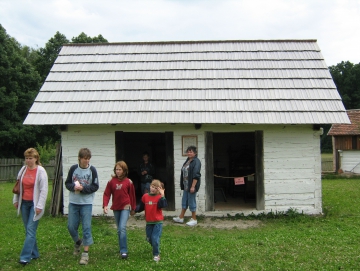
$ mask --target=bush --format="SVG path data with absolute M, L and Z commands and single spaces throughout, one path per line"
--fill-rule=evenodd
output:
M 36 148 L 38 150 L 40 157 L 40 162 L 43 164 L 48 164 L 51 160 L 55 159 L 56 155 L 56 147 L 57 143 L 49 143 L 42 146 L 37 143 Z

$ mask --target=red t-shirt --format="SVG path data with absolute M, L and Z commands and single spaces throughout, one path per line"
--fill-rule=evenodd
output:
M 109 201 L 112 196 L 112 205 L 110 209 L 115 210 L 124 210 L 126 209 L 135 210 L 136 206 L 136 202 L 135 189 L 133 184 L 131 180 L 127 178 L 120 180 L 114 176 L 107 184 L 103 196 L 103 206 L 108 206 Z
M 37 166 L 36 168 L 32 169 L 27 168 L 24 175 L 22 180 L 23 190 L 22 199 L 32 201 L 33 199 L 33 197 L 35 182 L 37 170 Z
M 145 212 L 145 218 L 147 223 L 158 223 L 162 222 L 164 218 L 163 216 L 162 209 L 158 208 L 158 204 L 162 196 L 159 194 L 154 195 L 154 194 L 147 193 L 142 196 L 142 202 L 144 203 L 145 207 L 144 206 Z

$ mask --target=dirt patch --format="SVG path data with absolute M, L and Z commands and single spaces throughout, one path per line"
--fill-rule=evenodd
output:
M 206 218 L 200 217 L 198 221 L 197 227 L 211 228 L 226 229 L 231 229 L 235 228 L 240 229 L 244 229 L 258 227 L 261 225 L 261 221 L 257 220 L 234 220 L 223 218 L 218 218 L 204 217 Z M 128 221 L 127 226 L 133 228 L 144 228 L 146 224 L 144 217 L 129 217 Z M 173 222 L 170 218 L 166 218 L 163 224 L 164 226 L 171 225 L 175 225 L 181 227 L 188 226 L 185 224 L 188 219 L 185 219 L 185 223 L 182 224 Z

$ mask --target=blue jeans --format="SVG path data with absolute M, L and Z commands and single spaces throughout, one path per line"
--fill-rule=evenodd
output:
M 195 212 L 196 210 L 196 192 L 192 193 L 191 193 L 188 191 L 183 190 L 182 203 L 182 208 L 186 210 L 189 206 L 189 208 L 191 212 Z
M 127 234 L 126 225 L 130 214 L 130 210 L 113 210 L 115 219 L 115 222 L 117 226 L 118 240 L 119 245 L 120 249 L 120 253 L 128 253 L 127 242 Z
M 68 214 L 68 230 L 74 242 L 77 242 L 80 238 L 78 233 L 78 229 L 81 221 L 82 225 L 82 230 L 83 236 L 82 241 L 84 246 L 88 246 L 93 244 L 93 239 L 91 230 L 92 212 L 92 204 L 88 204 L 84 205 L 69 203 Z
M 25 239 L 23 247 L 20 256 L 20 260 L 23 261 L 30 262 L 34 258 L 38 258 L 39 254 L 36 237 L 37 229 L 40 220 L 34 221 L 33 220 L 35 214 L 34 205 L 33 201 L 22 200 L 21 207 L 21 214 L 25 229 Z
M 153 249 L 153 256 L 158 256 L 160 253 L 160 239 L 162 232 L 162 228 L 163 224 L 162 223 L 158 223 L 156 224 L 147 224 L 146 227 L 146 238 L 147 240 L 151 245 Z
M 151 192 L 150 191 L 150 183 L 148 182 L 146 183 L 141 183 L 141 190 L 142 194 L 145 194 L 145 189 L 147 189 L 147 193 Z

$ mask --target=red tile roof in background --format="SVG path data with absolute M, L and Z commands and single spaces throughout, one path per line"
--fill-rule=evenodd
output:
M 351 124 L 333 124 L 331 128 L 328 133 L 328 135 L 332 136 L 345 135 L 360 135 L 360 109 L 355 109 L 357 110 L 347 110 L 347 114 L 351 122 Z

